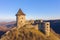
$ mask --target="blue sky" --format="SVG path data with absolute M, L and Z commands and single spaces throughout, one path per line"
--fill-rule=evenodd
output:
M 15 15 L 19 9 L 20 7 L 22 10 L 26 15 L 26 19 L 60 19 L 60 0 L 0 0 L 0 21 L 12 21 L 16 20 L 16 16 Z

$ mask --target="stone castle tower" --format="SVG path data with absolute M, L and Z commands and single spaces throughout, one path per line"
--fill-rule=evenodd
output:
M 45 32 L 46 36 L 49 36 L 50 34 L 50 22 L 47 22 L 44 24 L 45 28 Z
M 26 22 L 25 15 L 22 11 L 23 10 L 19 9 L 16 15 L 16 19 L 17 27 L 19 28 L 23 26 L 24 24 L 25 26 L 25 20 Z
M 41 25 L 40 31 L 41 29 L 45 34 L 47 36 L 51 35 L 50 34 L 50 22 L 43 22 Z

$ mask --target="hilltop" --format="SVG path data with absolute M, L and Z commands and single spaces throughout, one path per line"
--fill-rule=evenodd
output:
M 29 28 L 25 27 L 17 28 L 16 27 L 7 32 L 2 36 L 1 40 L 60 40 L 58 37 L 59 36 L 55 36 L 57 35 L 52 31 L 50 32 L 50 36 L 49 37 L 45 37 L 47 36 L 45 35 L 40 31 L 33 28 Z

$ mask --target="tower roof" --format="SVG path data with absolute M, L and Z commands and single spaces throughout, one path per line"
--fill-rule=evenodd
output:
M 22 11 L 23 10 L 19 9 L 16 15 L 16 16 L 25 15 Z

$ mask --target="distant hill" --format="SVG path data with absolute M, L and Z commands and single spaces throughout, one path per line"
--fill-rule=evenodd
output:
M 50 25 L 53 30 L 57 33 L 60 34 L 60 30 L 59 32 L 60 28 L 60 20 L 44 20 L 51 23 L 50 24 Z
M 12 28 L 16 26 L 16 22 L 14 21 L 10 22 L 0 22 L 0 37 L 6 32 L 10 30 Z
M 11 28 L 15 26 L 16 26 L 16 22 L 14 21 L 10 22 L 0 22 L 0 31 L 4 31 L 9 30 L 9 28 Z M 6 29 L 7 30 L 5 30 L 5 29 Z
M 0 22 L 0 26 L 10 27 L 14 27 L 16 23 L 16 21 L 11 21 L 13 22 Z

